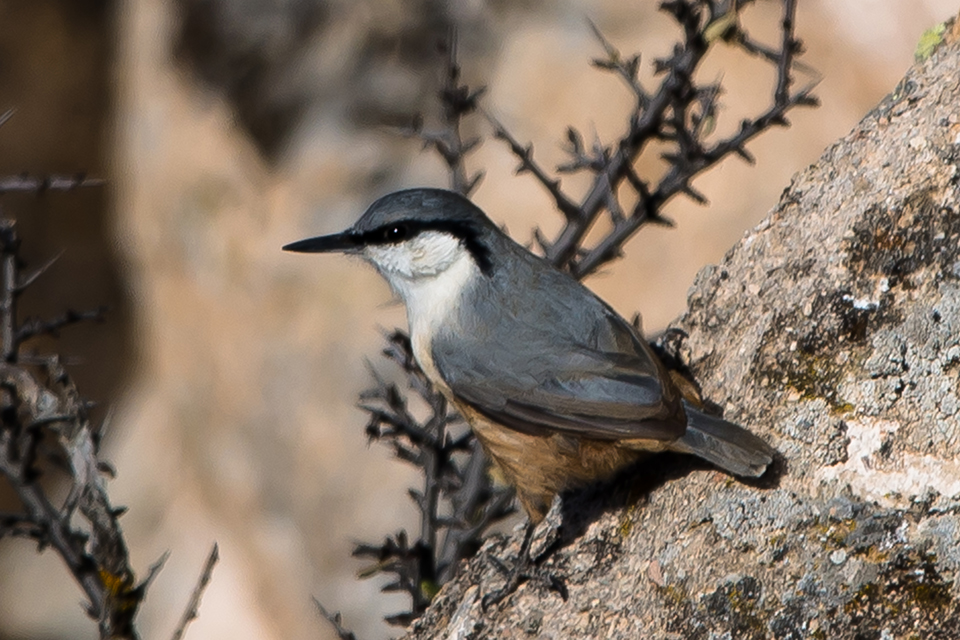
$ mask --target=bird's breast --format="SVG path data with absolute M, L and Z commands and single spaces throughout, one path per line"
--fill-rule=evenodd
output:
M 436 367 L 432 353 L 433 339 L 442 332 L 456 334 L 461 328 L 461 307 L 466 295 L 472 288 L 474 278 L 483 277 L 476 264 L 467 252 L 463 252 L 451 266 L 434 276 L 410 282 L 402 294 L 405 300 L 414 356 L 423 371 L 434 384 L 445 386 Z
M 436 387 L 449 397 L 448 386 L 442 378 L 436 366 L 432 353 L 432 341 L 422 333 L 415 332 L 411 328 L 411 343 L 414 357 L 420 368 L 431 382 Z

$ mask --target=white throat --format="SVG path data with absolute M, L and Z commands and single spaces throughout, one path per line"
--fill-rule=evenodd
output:
M 481 277 L 480 270 L 469 252 L 457 237 L 447 233 L 436 231 L 424 231 L 409 241 L 393 245 L 370 245 L 364 251 L 364 255 L 388 281 L 391 287 L 403 300 L 406 307 L 411 338 L 415 342 L 428 342 L 434 333 L 456 307 L 464 291 L 470 287 L 474 278 Z

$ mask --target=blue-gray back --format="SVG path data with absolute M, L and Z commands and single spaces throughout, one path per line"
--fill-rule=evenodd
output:
M 455 395 L 488 417 L 504 425 L 528 433 L 559 431 L 597 439 L 644 438 L 669 441 L 684 435 L 685 423 L 679 399 L 663 368 L 641 336 L 625 320 L 581 284 L 517 244 L 497 229 L 483 238 L 495 258 L 493 268 L 466 291 L 455 320 L 432 339 L 432 354 L 436 367 Z

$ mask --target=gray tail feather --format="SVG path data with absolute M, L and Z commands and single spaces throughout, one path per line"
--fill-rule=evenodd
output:
M 695 455 L 708 461 L 728 472 L 737 476 L 758 477 L 762 475 L 773 460 L 775 450 L 760 438 L 740 426 L 700 412 L 684 402 L 687 419 L 687 429 L 685 435 L 670 446 L 671 450 Z

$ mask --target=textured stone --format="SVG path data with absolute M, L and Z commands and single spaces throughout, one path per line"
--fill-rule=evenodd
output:
M 689 309 L 675 325 L 689 334 L 682 351 L 709 399 L 725 409 L 725 414 L 767 438 L 783 456 L 769 479 L 749 484 L 735 481 L 694 460 L 665 456 L 654 458 L 614 482 L 566 497 L 560 548 L 543 560 L 545 566 L 567 577 L 569 601 L 530 583 L 490 612 L 481 611 L 476 593 L 496 588 L 500 579 L 486 557 L 516 554 L 518 535 L 490 540 L 409 632 L 415 638 L 512 638 L 531 619 L 541 637 L 830 638 L 960 638 L 960 583 L 957 579 L 960 522 L 960 427 L 956 419 L 960 369 L 960 187 L 960 151 L 949 123 L 960 103 L 960 47 L 954 40 L 909 72 L 893 93 L 810 168 L 796 176 L 769 217 L 745 235 L 718 266 L 703 269 L 689 296 Z M 444 623 L 457 613 L 457 632 Z

